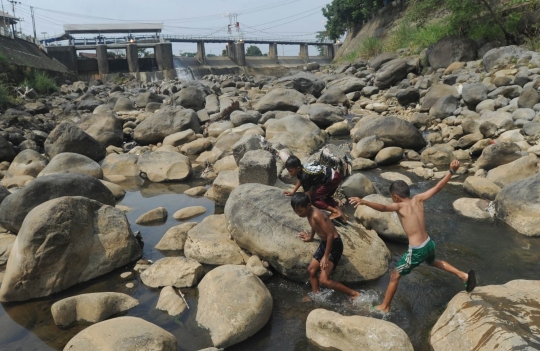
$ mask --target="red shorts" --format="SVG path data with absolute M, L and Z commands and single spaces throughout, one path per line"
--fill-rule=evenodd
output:
M 313 188 L 311 192 L 311 201 L 314 206 L 320 209 L 326 210 L 330 206 L 335 208 L 339 205 L 333 198 L 334 194 L 338 188 L 341 182 L 341 176 L 339 172 L 335 171 L 334 176 L 332 180 L 329 184 L 323 185 L 318 186 Z

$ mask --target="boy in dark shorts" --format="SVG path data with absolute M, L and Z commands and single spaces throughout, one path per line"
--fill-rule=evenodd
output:
M 335 227 L 329 218 L 319 210 L 311 205 L 310 198 L 304 193 L 297 193 L 292 196 L 291 205 L 296 214 L 303 218 L 307 218 L 311 227 L 311 233 L 303 232 L 299 233 L 299 238 L 305 242 L 312 242 L 315 232 L 321 239 L 321 243 L 314 255 L 308 268 L 312 289 L 314 293 L 319 293 L 319 283 L 324 285 L 329 288 L 347 295 L 353 300 L 358 297 L 360 293 L 350 289 L 341 284 L 330 279 L 330 275 L 340 260 L 343 252 L 343 243 Z M 317 276 L 318 271 L 321 271 L 319 279 Z
M 340 209 L 338 203 L 332 198 L 340 184 L 342 179 L 339 172 L 329 167 L 315 164 L 310 164 L 303 166 L 297 156 L 290 156 L 286 161 L 285 165 L 290 175 L 299 178 L 292 192 L 286 191 L 283 193 L 288 196 L 293 196 L 301 185 L 305 191 L 309 196 L 313 205 L 318 208 L 330 212 L 330 220 L 339 219 L 343 221 L 347 221 L 346 217 Z
M 390 280 L 384 300 L 382 304 L 373 308 L 383 312 L 388 312 L 394 295 L 397 290 L 400 278 L 406 275 L 423 262 L 456 275 L 463 281 L 467 292 L 471 292 L 476 286 L 475 272 L 471 270 L 467 273 L 460 271 L 445 261 L 435 260 L 435 244 L 428 235 L 426 228 L 426 224 L 424 212 L 424 203 L 440 191 L 448 182 L 458 169 L 460 165 L 459 161 L 455 160 L 451 163 L 449 173 L 434 187 L 425 192 L 411 198 L 409 186 L 403 181 L 399 180 L 392 183 L 390 187 L 390 193 L 394 203 L 390 205 L 368 202 L 354 196 L 348 200 L 356 207 L 364 205 L 382 212 L 397 212 L 400 221 L 409 240 L 409 249 L 400 260 L 391 275 Z

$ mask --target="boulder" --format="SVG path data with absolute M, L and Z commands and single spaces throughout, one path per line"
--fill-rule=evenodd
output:
M 374 230 L 382 238 L 391 241 L 403 243 L 408 243 L 408 238 L 404 231 L 396 212 L 382 212 L 376 211 L 367 206 L 358 206 L 355 211 L 354 216 L 356 220 L 369 230 Z M 392 199 L 383 196 L 378 194 L 374 194 L 363 197 L 363 199 L 367 201 L 388 205 L 393 203 Z
M 266 267 L 263 263 L 258 256 L 254 255 L 250 257 L 249 258 L 246 264 L 246 268 L 261 279 L 262 280 L 264 280 L 273 276 L 273 272 L 266 268 Z
M 288 278 L 298 281 L 305 282 L 308 277 L 307 268 L 318 245 L 318 242 L 308 243 L 303 242 L 296 237 L 298 233 L 309 228 L 307 220 L 299 217 L 293 212 L 290 206 L 290 198 L 284 196 L 282 189 L 256 184 L 244 184 L 235 189 L 231 194 L 225 208 L 225 214 L 229 231 L 231 235 L 240 247 L 265 260 L 278 272 Z M 366 231 L 354 225 L 347 224 L 336 228 L 344 241 L 344 255 L 333 274 L 334 279 L 341 282 L 356 282 L 375 279 L 386 273 L 388 268 L 389 251 L 374 231 Z
M 493 201 L 501 190 L 501 188 L 493 182 L 481 177 L 475 176 L 469 176 L 465 181 L 463 185 L 465 190 L 470 193 L 478 197 L 489 200 Z
M 418 90 L 413 87 L 409 87 L 409 88 L 399 91 L 396 95 L 396 97 L 398 101 L 398 103 L 404 106 L 414 103 L 418 102 L 420 98 L 420 94 Z
M 187 109 L 192 109 L 196 111 L 203 109 L 205 105 L 206 99 L 206 95 L 204 91 L 198 88 L 193 86 L 188 87 L 184 88 L 174 95 L 177 104 Z
M 59 174 L 40 177 L 31 182 L 28 186 L 6 197 L 0 205 L 0 225 L 14 233 L 19 232 L 24 219 L 31 210 L 47 201 L 66 196 L 81 196 L 98 201 L 106 205 L 115 206 L 116 202 L 114 197 L 110 190 L 97 179 L 85 175 L 73 173 L 67 174 Z
M 172 152 L 148 152 L 139 156 L 137 163 L 137 165 L 141 173 L 153 182 L 161 182 L 182 181 L 188 179 L 192 173 L 192 169 L 190 160 L 188 157 L 178 153 Z
M 399 147 L 386 147 L 381 150 L 375 157 L 374 161 L 379 165 L 390 165 L 398 163 L 403 159 L 404 154 L 404 150 Z
M 119 97 L 115 102 L 113 110 L 116 111 L 131 111 L 136 110 L 135 106 L 134 106 L 132 101 L 129 98 L 125 97 Z
M 182 314 L 187 307 L 187 305 L 180 290 L 176 291 L 173 287 L 167 286 L 162 289 L 155 309 L 165 311 L 171 316 L 178 316 Z
M 238 110 L 231 113 L 230 118 L 231 121 L 235 127 L 241 126 L 241 125 L 249 123 L 257 124 L 261 117 L 261 116 L 257 111 L 257 114 L 249 113 L 239 110 Z
M 233 145 L 232 148 L 233 157 L 235 162 L 235 165 L 239 164 L 241 160 L 247 152 L 256 150 L 260 150 L 262 148 L 261 143 L 261 137 L 254 135 L 245 135 Z
M 183 154 L 188 155 L 197 155 L 205 151 L 210 149 L 212 147 L 212 143 L 210 139 L 208 138 L 201 138 L 190 142 L 183 145 L 182 146 L 180 150 Z
M 267 140 L 273 143 L 280 143 L 296 155 L 305 156 L 309 155 L 323 146 L 327 139 L 327 135 L 312 122 L 305 118 L 298 115 L 292 115 L 279 119 L 272 119 L 265 123 Z
M 205 186 L 198 186 L 184 191 L 184 195 L 185 194 L 192 197 L 198 197 L 204 195 L 204 194 L 207 190 Z M 218 172 L 216 171 L 216 173 L 220 173 Z M 214 167 L 215 169 L 215 164 Z
M 477 168 L 481 168 L 487 170 L 509 163 L 518 159 L 522 157 L 521 150 L 517 144 L 510 142 L 502 142 L 500 143 L 496 143 L 485 148 L 475 164 Z
M 373 161 L 369 159 L 361 158 L 357 158 L 352 161 L 352 167 L 353 171 L 358 171 L 362 170 L 373 169 L 377 167 L 377 164 Z
M 426 53 L 430 66 L 435 69 L 445 68 L 454 62 L 463 62 L 474 61 L 477 57 L 478 47 L 476 42 L 468 37 L 456 36 L 448 36 L 441 39 L 436 43 L 429 46 Z
M 12 248 L 16 238 L 16 235 L 5 233 L 0 233 L 0 266 L 5 265 L 9 257 Z
M 465 135 L 459 139 L 457 144 L 454 146 L 458 149 L 467 149 L 484 139 L 484 137 L 482 133 L 478 132 L 479 133 L 476 133 Z
M 5 161 L 10 162 L 15 158 L 16 154 L 12 144 L 2 136 L 0 134 L 0 162 L 1 162 Z
M 395 146 L 407 149 L 420 150 L 426 146 L 426 142 L 419 130 L 410 123 L 397 117 L 385 116 L 383 117 L 373 118 L 362 123 L 360 127 L 356 130 L 353 136 L 354 143 L 366 137 L 377 135 L 380 140 L 384 142 L 384 147 Z
M 205 207 L 201 206 L 189 206 L 191 207 L 186 207 L 179 210 L 173 215 L 173 218 L 177 220 L 184 220 L 202 215 L 203 214 L 207 211 Z
M 138 351 L 176 351 L 178 346 L 175 337 L 170 333 L 158 326 L 136 317 L 126 316 L 104 321 L 91 326 L 81 331 L 70 340 L 64 348 L 64 351 L 102 351 L 106 350 L 117 351 L 123 350 Z
M 495 200 L 495 205 L 498 218 L 503 220 L 517 231 L 527 236 L 540 236 L 540 173 L 534 176 L 514 182 L 503 188 L 498 194 Z
M 106 149 L 101 143 L 76 126 L 66 122 L 63 122 L 58 125 L 48 136 L 44 144 L 45 153 L 52 158 L 60 153 L 67 152 L 77 153 L 88 157 L 97 162 L 105 158 L 106 154 Z
M 176 251 L 183 250 L 187 236 L 188 231 L 199 223 L 193 222 L 188 222 L 177 226 L 172 227 L 166 232 L 158 243 L 155 248 L 162 251 Z
M 142 282 L 146 285 L 153 288 L 172 286 L 178 288 L 195 286 L 204 274 L 203 267 L 195 260 L 184 257 L 166 257 L 160 259 L 155 262 L 140 275 Z
M 530 88 L 525 88 L 521 93 L 520 97 L 518 99 L 517 104 L 519 108 L 527 108 L 532 109 L 540 100 L 540 95 L 537 90 L 533 87 L 528 87 Z
M 272 154 L 265 150 L 255 150 L 253 151 L 247 151 L 239 163 L 239 184 L 252 183 L 257 183 L 267 185 L 274 185 L 277 180 L 277 171 L 276 160 Z
M 27 175 L 35 177 L 46 167 L 48 162 L 46 158 L 34 150 L 29 149 L 21 152 L 14 158 L 9 167 L 7 171 L 7 174 L 14 177 L 18 176 Z
M 156 144 L 163 141 L 165 137 L 183 131 L 191 129 L 196 133 L 200 133 L 200 127 L 197 115 L 194 110 L 169 107 L 166 107 L 149 116 L 136 127 L 134 131 L 134 138 L 136 142 L 143 145 L 152 144 Z
M 478 83 L 473 83 L 469 84 L 464 84 L 463 86 L 462 95 L 463 99 L 468 106 L 472 108 L 476 108 L 479 103 L 487 99 L 487 95 L 488 89 L 484 84 Z
M 111 192 L 115 198 L 118 202 L 122 200 L 125 196 L 126 192 L 123 187 L 117 184 L 108 181 L 102 180 L 101 181 Z
M 157 103 L 161 104 L 162 103 L 164 99 L 158 95 L 154 93 L 149 91 L 150 92 L 146 92 L 139 94 L 135 100 L 135 104 L 139 107 L 145 107 L 150 103 Z
M 110 176 L 116 176 L 135 177 L 139 176 L 140 172 L 137 164 L 138 160 L 138 156 L 133 154 L 120 154 L 112 153 L 103 160 L 101 164 L 102 170 L 105 177 Z
M 247 339 L 261 329 L 268 321 L 272 313 L 273 303 L 272 296 L 262 281 L 244 266 L 226 265 L 214 269 L 207 274 L 198 286 L 199 298 L 196 320 L 201 326 L 209 330 L 214 346 L 222 348 L 228 347 Z
M 223 171 L 219 173 L 212 186 L 208 192 L 204 195 L 211 199 L 219 206 L 224 206 L 230 194 L 233 190 L 239 186 L 239 170 L 232 170 L 230 171 Z
M 384 142 L 379 139 L 377 135 L 369 136 L 362 139 L 355 145 L 351 154 L 356 158 L 365 158 L 370 159 L 376 156 L 378 152 L 384 148 Z
M 121 146 L 124 140 L 123 125 L 121 120 L 112 113 L 103 113 L 99 114 L 87 114 L 75 125 L 99 142 L 105 146 L 113 145 L 117 146 Z
M 62 197 L 41 204 L 28 213 L 21 227 L 10 254 L 4 279 L 0 289 L 0 302 L 21 301 L 46 296 L 66 289 L 76 284 L 90 280 L 110 272 L 139 258 L 142 251 L 123 212 L 115 208 L 84 197 Z
M 341 89 L 335 87 L 327 89 L 317 100 L 317 103 L 322 104 L 335 105 L 333 106 L 340 105 L 349 107 L 350 103 L 345 93 L 343 93 Z
M 511 99 L 518 98 L 522 93 L 523 89 L 518 85 L 514 85 L 510 86 L 503 86 L 498 88 L 494 90 L 488 94 L 488 98 L 492 99 L 496 99 L 500 96 L 503 96 L 509 99 Z
M 468 218 L 477 219 L 487 219 L 491 218 L 490 214 L 486 210 L 489 204 L 486 200 L 474 198 L 460 198 L 453 202 L 453 207 L 455 212 L 460 215 Z
M 55 324 L 59 326 L 66 327 L 78 321 L 93 323 L 97 323 L 106 319 L 113 315 L 127 311 L 139 305 L 138 301 L 128 295 L 122 293 L 108 292 L 101 292 L 97 293 L 88 293 L 66 298 L 56 302 L 51 307 L 51 311 Z
M 421 155 L 421 161 L 426 165 L 431 163 L 435 165 L 440 165 L 447 166 L 454 160 L 453 149 L 442 145 L 438 146 L 429 147 L 424 150 Z
M 338 313 L 322 309 L 315 309 L 309 313 L 306 323 L 306 337 L 321 348 L 346 351 L 414 351 L 413 347 L 406 333 L 400 328 L 394 324 L 381 319 L 359 316 L 344 316 Z
M 325 130 L 330 136 L 346 136 L 350 135 L 350 129 L 351 129 L 346 119 L 341 122 L 338 122 L 333 124 Z
M 514 280 L 502 285 L 492 285 L 477 287 L 472 293 L 460 292 L 449 302 L 447 307 L 431 331 L 430 343 L 434 351 L 475 350 L 532 350 L 537 348 L 538 335 L 535 331 L 537 323 L 534 317 L 540 313 L 538 302 L 540 298 L 540 281 L 524 280 Z
M 333 80 L 327 83 L 327 89 L 335 88 L 341 91 L 342 93 L 347 94 L 352 92 L 361 91 L 366 85 L 366 81 L 362 79 L 348 76 L 349 77 L 344 77 L 339 79 Z
M 103 171 L 99 164 L 93 160 L 83 155 L 75 153 L 65 152 L 57 155 L 52 158 L 47 166 L 40 172 L 39 177 L 56 174 L 73 173 L 82 174 L 99 179 L 103 179 Z
M 337 107 L 317 103 L 309 105 L 309 112 L 308 110 L 309 119 L 314 123 L 320 128 L 327 128 L 335 123 L 344 121 L 344 113 L 342 109 Z
M 387 62 L 388 62 L 397 58 L 396 54 L 390 53 L 381 53 L 369 61 L 369 67 L 373 68 L 374 70 L 378 70 L 381 66 Z
M 497 65 L 503 66 L 509 64 L 513 61 L 517 61 L 522 57 L 528 55 L 532 56 L 532 60 L 538 61 L 538 54 L 517 46 L 505 46 L 491 49 L 483 56 L 482 61 L 485 72 L 489 72 L 493 70 Z
M 420 110 L 421 112 L 429 111 L 434 104 L 441 98 L 447 95 L 451 95 L 457 98 L 459 98 L 460 95 L 456 88 L 449 85 L 443 84 L 434 84 L 429 90 L 425 97 Z
M 189 230 L 188 234 L 188 238 L 185 244 L 184 251 L 186 257 L 193 259 L 200 263 L 212 265 L 241 264 L 245 264 L 247 260 L 247 256 L 233 240 L 231 240 L 230 235 L 227 229 L 227 223 L 224 215 L 212 215 L 205 218 L 201 223 Z
M 294 75 L 286 76 L 281 78 L 277 81 L 278 85 L 282 85 L 286 84 L 290 88 L 297 90 L 302 93 L 310 94 L 318 98 L 325 87 L 325 82 L 321 78 L 314 74 L 306 72 L 300 72 Z
M 140 225 L 150 225 L 161 224 L 165 223 L 168 217 L 168 211 L 163 207 L 158 207 L 143 214 L 139 216 L 139 217 L 135 222 Z
M 354 197 L 358 197 L 362 198 L 368 195 L 376 193 L 376 190 L 372 182 L 364 175 L 360 173 L 356 173 L 347 178 L 342 184 L 341 188 L 344 194 L 347 198 Z
M 301 93 L 296 90 L 290 89 L 277 88 L 272 90 L 259 100 L 255 105 L 255 109 L 262 113 L 269 111 L 289 111 L 296 112 L 301 106 L 305 104 L 305 96 Z
M 230 129 L 234 128 L 234 125 L 229 121 L 225 121 L 221 122 L 212 122 L 208 128 L 208 135 L 211 137 L 218 137 L 227 130 Z
M 408 63 L 405 59 L 398 58 L 387 62 L 383 64 L 377 72 L 375 76 L 374 85 L 380 89 L 386 89 L 405 78 L 410 71 L 411 71 L 413 67 L 410 67 Z
M 528 156 L 519 158 L 512 162 L 499 166 L 488 171 L 486 178 L 488 180 L 503 188 L 513 182 L 530 177 L 536 174 L 538 170 L 537 164 L 538 160 L 537 156 L 533 154 L 529 154 Z
M 190 129 L 181 132 L 175 133 L 164 138 L 163 143 L 163 145 L 179 146 L 190 142 L 196 140 L 196 136 L 194 131 Z
M 431 108 L 429 112 L 430 116 L 437 118 L 443 119 L 452 116 L 454 112 L 460 105 L 458 99 L 451 95 L 447 95 L 440 98 Z

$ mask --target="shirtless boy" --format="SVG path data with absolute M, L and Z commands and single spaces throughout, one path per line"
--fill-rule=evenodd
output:
M 308 270 L 310 277 L 310 282 L 314 293 L 319 293 L 319 283 L 336 291 L 346 294 L 353 300 L 358 297 L 360 293 L 348 288 L 341 284 L 330 279 L 330 275 L 340 260 L 343 252 L 343 243 L 335 227 L 329 218 L 318 209 L 312 206 L 310 199 L 305 193 L 297 193 L 292 196 L 291 205 L 295 213 L 302 218 L 307 218 L 311 227 L 311 233 L 302 232 L 297 235 L 303 242 L 310 242 L 313 240 L 315 233 L 321 238 L 321 242 L 311 261 Z M 321 271 L 319 279 L 317 276 L 318 271 Z
M 312 164 L 302 165 L 300 160 L 295 156 L 290 156 L 286 161 L 285 166 L 291 176 L 299 178 L 292 192 L 285 190 L 284 195 L 291 196 L 302 186 L 304 190 L 309 196 L 313 205 L 318 208 L 330 212 L 330 219 L 339 219 L 347 222 L 347 218 L 341 210 L 337 202 L 332 198 L 341 183 L 341 176 L 338 171 L 326 166 Z
M 463 281 L 467 292 L 472 291 L 476 285 L 475 271 L 471 270 L 467 273 L 460 271 L 445 261 L 435 260 L 435 244 L 427 234 L 424 210 L 424 203 L 440 191 L 449 181 L 460 165 L 459 161 L 455 160 L 451 163 L 449 173 L 434 187 L 427 191 L 411 198 L 409 186 L 403 181 L 399 180 L 392 183 L 390 187 L 390 193 L 394 204 L 386 205 L 370 202 L 354 197 L 348 200 L 356 207 L 364 205 L 381 212 L 397 212 L 400 221 L 409 240 L 409 249 L 400 260 L 391 275 L 390 280 L 383 303 L 374 308 L 380 311 L 388 313 L 393 297 L 397 290 L 400 278 L 406 275 L 423 262 L 456 275 Z

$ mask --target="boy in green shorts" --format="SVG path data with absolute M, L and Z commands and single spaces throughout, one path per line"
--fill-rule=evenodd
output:
M 471 292 L 476 286 L 475 272 L 471 270 L 467 273 L 460 271 L 445 261 L 435 260 L 435 243 L 428 237 L 424 212 L 424 203 L 440 191 L 448 182 L 458 169 L 460 165 L 459 161 L 455 160 L 451 163 L 449 173 L 434 187 L 427 191 L 411 198 L 409 186 L 403 181 L 399 180 L 392 183 L 390 187 L 390 193 L 394 204 L 386 205 L 365 201 L 359 198 L 353 197 L 348 200 L 356 207 L 364 205 L 381 212 L 397 212 L 400 221 L 409 240 L 409 247 L 408 252 L 404 254 L 391 274 L 390 280 L 383 303 L 374 308 L 385 313 L 389 311 L 391 302 L 397 290 L 400 278 L 406 275 L 423 262 L 440 269 L 453 273 L 464 282 L 467 292 Z

